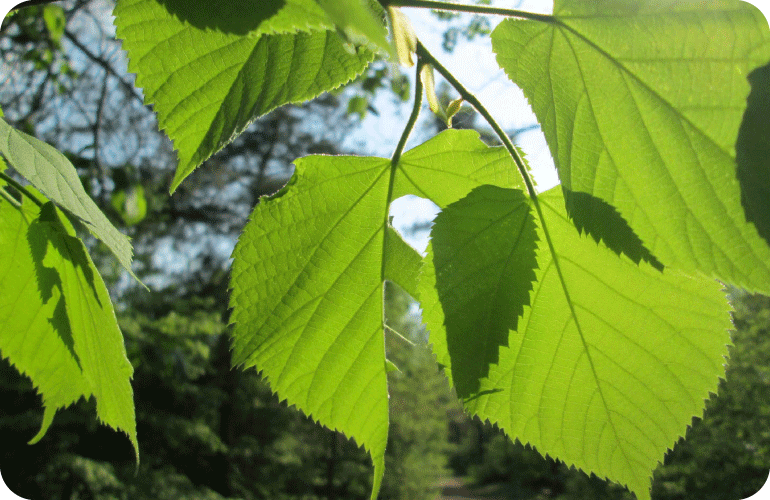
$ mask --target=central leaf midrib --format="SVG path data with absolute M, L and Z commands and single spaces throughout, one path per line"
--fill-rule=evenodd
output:
M 299 280 L 305 273 L 308 267 L 319 249 L 332 233 L 339 225 L 371 190 L 375 187 L 388 168 L 383 168 L 382 172 L 378 175 L 361 195 L 345 210 L 341 213 L 339 217 L 312 249 L 310 254 L 302 268 L 297 272 L 293 282 L 288 286 L 284 288 L 287 291 L 295 288 Z M 253 337 L 250 341 L 244 345 L 244 348 L 248 348 L 253 350 L 258 349 L 259 344 L 258 339 Z M 271 317 L 275 316 L 277 308 L 283 303 L 279 299 L 273 306 L 270 312 L 266 317 Z M 267 323 L 263 323 L 259 326 L 258 331 L 265 327 Z
M 599 377 L 592 357 L 575 309 L 575 305 L 572 301 L 564 275 L 559 262 L 559 257 L 556 252 L 555 247 L 547 227 L 539 199 L 533 201 L 540 220 L 542 229 L 552 257 L 552 261 L 557 273 L 558 278 L 576 328 L 578 333 L 600 396 L 609 423 L 616 438 L 619 442 L 621 437 L 615 424 L 612 418 L 612 413 L 609 408 L 606 398 L 602 389 L 601 382 Z M 636 476 L 634 470 L 631 466 L 630 460 L 623 446 L 619 446 L 626 462 L 627 468 Z M 556 210 L 551 207 L 544 200 L 543 204 L 552 212 L 558 214 Z

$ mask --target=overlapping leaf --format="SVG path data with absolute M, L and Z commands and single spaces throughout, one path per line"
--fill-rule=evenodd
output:
M 29 377 L 42 395 L 45 410 L 41 430 L 32 442 L 39 440 L 49 427 L 58 408 L 69 406 L 81 397 L 95 397 L 98 418 L 104 423 L 128 434 L 138 456 L 133 399 L 130 381 L 133 370 L 128 360 L 107 289 L 81 241 L 75 235 L 73 228 L 50 201 L 41 209 L 25 197 L 18 208 L 0 197 L 0 243 L 3 247 L 0 258 L 0 354 L 9 359 L 18 370 Z
M 479 380 L 488 375 L 490 366 L 499 362 L 499 349 L 508 345 L 508 331 L 517 329 L 517 322 L 529 300 L 529 295 L 535 275 L 536 228 L 527 199 L 523 192 L 484 186 L 473 191 L 466 197 L 448 206 L 435 220 L 429 252 L 432 256 L 432 266 L 425 271 L 433 278 L 422 282 L 435 282 L 436 290 L 427 294 L 427 298 L 437 297 L 445 314 L 442 322 L 445 327 L 447 354 L 451 360 L 449 377 L 460 398 L 468 398 L 479 393 Z
M 469 131 L 447 131 L 403 155 L 392 176 L 389 159 L 315 156 L 297 160 L 292 184 L 257 206 L 235 250 L 232 277 L 233 362 L 261 370 L 279 396 L 330 428 L 339 429 L 370 451 L 375 467 L 373 499 L 377 494 L 383 470 L 388 423 L 388 400 L 383 331 L 383 279 L 393 280 L 412 294 L 419 258 L 387 225 L 389 202 L 408 193 L 428 198 L 442 206 L 457 200 L 474 187 L 482 184 L 515 185 L 516 179 L 511 159 L 502 148 L 489 148 L 479 141 L 477 133 Z
M 736 170 L 736 143 L 750 88 L 747 76 L 770 59 L 770 35 L 765 18 L 751 5 L 736 1 L 711 2 L 559 0 L 555 5 L 553 23 L 506 20 L 493 33 L 493 47 L 501 66 L 515 83 L 522 87 L 542 125 L 565 189 L 586 193 L 613 205 L 651 252 L 663 265 L 693 271 L 758 290 L 770 291 L 770 250 L 753 224 L 746 222 Z
M 488 374 L 477 380 L 478 390 L 464 401 L 467 409 L 501 427 L 508 435 L 535 446 L 539 451 L 590 472 L 628 486 L 640 499 L 648 499 L 651 474 L 666 452 L 684 432 L 692 417 L 701 414 L 708 393 L 715 391 L 719 377 L 724 375 L 723 363 L 731 325 L 728 304 L 719 284 L 712 279 L 687 277 L 667 268 L 663 273 L 645 262 L 635 263 L 576 231 L 567 216 L 560 188 L 556 188 L 540 196 L 543 218 L 538 223 L 538 238 L 536 283 L 516 329 L 511 331 L 497 361 L 488 367 Z M 435 265 L 436 256 L 427 255 L 419 288 L 425 317 L 439 362 L 450 367 L 453 378 L 477 376 L 477 372 L 457 373 L 449 333 L 452 317 L 479 315 L 472 301 L 465 305 L 455 302 L 445 303 L 440 290 L 452 285 L 454 294 L 477 293 L 477 283 L 448 281 Z M 484 187 L 469 195 L 469 202 L 449 205 L 432 229 L 437 235 L 452 230 L 442 226 L 458 218 L 471 222 L 467 205 L 487 204 L 486 212 L 502 216 L 522 203 L 520 193 Z M 506 235 L 511 229 L 489 227 L 487 220 L 479 221 L 478 233 Z M 463 272 L 474 268 L 467 260 L 454 259 L 452 272 Z M 553 250 L 545 242 L 542 225 L 547 227 L 554 243 Z M 459 237 L 446 252 L 460 251 L 465 243 Z M 488 294 L 497 289 L 494 275 L 487 280 Z M 498 302 L 516 298 L 510 290 Z M 447 238 L 442 245 L 451 245 L 453 240 Z
M 115 228 L 86 192 L 72 163 L 60 152 L 51 146 L 33 137 L 14 129 L 0 117 L 0 152 L 16 170 L 48 197 L 83 221 L 92 234 L 104 242 L 116 257 L 122 266 L 132 274 L 131 265 L 133 251 L 129 238 Z
M 345 47 L 345 43 L 332 29 L 334 25 L 314 0 L 286 0 L 282 8 L 276 10 L 277 2 L 268 2 L 263 8 L 245 7 L 239 14 L 239 27 L 228 30 L 219 25 L 229 23 L 228 10 L 206 9 L 209 25 L 199 20 L 203 3 L 165 0 L 120 0 L 115 9 L 117 33 L 129 55 L 129 70 L 137 74 L 136 84 L 144 89 L 145 101 L 153 104 L 160 124 L 174 143 L 179 155 L 179 164 L 172 186 L 172 190 L 200 164 L 227 144 L 257 117 L 283 104 L 304 101 L 346 83 L 362 72 L 375 56 L 364 48 L 353 54 Z

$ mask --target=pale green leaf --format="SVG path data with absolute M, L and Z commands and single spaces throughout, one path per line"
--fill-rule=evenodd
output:
M 81 397 L 95 397 L 98 418 L 107 425 L 128 435 L 138 456 L 133 398 L 130 382 L 133 370 L 128 360 L 107 289 L 81 241 L 75 235 L 73 228 L 52 203 L 46 203 L 41 209 L 24 196 L 20 209 L 0 199 L 0 272 L 0 354 L 30 379 L 41 395 L 45 409 L 41 430 L 31 441 L 40 440 L 50 425 L 57 409 L 69 406 Z
M 50 4 L 43 7 L 43 18 L 51 39 L 58 46 L 64 33 L 66 25 L 66 19 L 64 11 L 60 5 Z
M 329 17 L 351 42 L 361 45 L 369 45 L 373 48 L 391 56 L 396 55 L 393 47 L 387 40 L 387 30 L 384 23 L 384 11 L 376 0 L 315 0 L 324 9 Z
M 17 172 L 23 176 L 50 199 L 80 219 L 94 236 L 101 240 L 111 250 L 121 265 L 133 275 L 131 268 L 133 251 L 129 238 L 115 228 L 86 192 L 72 163 L 60 152 L 51 146 L 10 126 L 4 119 L 0 118 L 0 153 Z
M 538 222 L 538 237 L 536 282 L 515 330 L 509 331 L 507 347 L 500 347 L 497 363 L 490 366 L 486 376 L 478 380 L 478 390 L 463 402 L 468 410 L 502 428 L 507 434 L 535 447 L 539 452 L 627 486 L 642 500 L 650 498 L 649 488 L 652 472 L 695 417 L 702 414 L 705 399 L 718 387 L 718 378 L 723 376 L 731 325 L 728 302 L 720 284 L 710 278 L 692 278 L 667 268 L 662 272 L 643 261 L 637 264 L 576 231 L 566 213 L 560 187 L 539 196 L 543 217 Z M 434 270 L 434 256 L 427 256 L 420 285 L 424 314 L 438 361 L 455 374 L 451 340 L 443 325 L 464 312 L 470 316 L 478 314 L 474 308 L 457 311 L 457 302 L 449 303 L 451 315 L 437 293 L 451 281 Z M 489 211 L 502 214 L 521 203 L 521 195 L 511 190 L 508 202 L 489 196 Z M 454 294 L 476 293 L 477 284 L 466 281 L 455 285 Z M 440 226 L 453 220 L 441 217 L 433 228 L 439 234 L 451 230 Z M 473 267 L 459 258 L 452 262 L 459 272 Z M 542 231 L 545 224 L 554 243 L 552 252 Z M 462 204 L 448 206 L 444 213 L 462 210 Z M 445 252 L 462 245 L 458 240 Z M 477 191 L 475 201 L 484 201 Z
M 493 47 L 502 68 L 525 92 L 542 126 L 564 187 L 570 191 L 586 193 L 613 205 L 653 255 L 664 264 L 766 292 L 770 291 L 770 249 L 753 224 L 746 222 L 736 170 L 736 143 L 750 89 L 748 74 L 770 61 L 770 33 L 765 18 L 751 5 L 736 1 L 701 2 L 564 0 L 556 2 L 553 23 L 507 20 L 493 32 Z
M 293 181 L 283 190 L 258 204 L 235 249 L 232 276 L 233 363 L 260 369 L 278 395 L 328 427 L 342 431 L 370 452 L 376 470 L 372 498 L 376 497 L 383 471 L 388 428 L 388 400 L 383 323 L 383 280 L 390 279 L 414 294 L 414 271 L 419 258 L 388 225 L 389 202 L 408 193 L 429 198 L 441 206 L 453 202 L 474 187 L 487 183 L 511 186 L 516 184 L 514 164 L 503 148 L 487 148 L 473 131 L 447 131 L 403 155 L 392 177 L 390 159 L 374 158 L 313 156 L 297 160 Z M 406 265 L 404 270 L 396 269 L 389 260 Z
M 291 15 L 279 10 L 280 28 L 295 27 L 291 32 L 276 29 L 274 18 L 265 19 L 260 9 L 244 9 L 239 15 L 257 26 L 246 34 L 229 33 L 196 25 L 183 14 L 170 11 L 168 6 L 156 0 L 120 0 L 115 9 L 117 34 L 129 56 L 129 70 L 137 74 L 136 85 L 144 90 L 146 103 L 154 105 L 160 126 L 172 140 L 179 156 L 179 164 L 171 187 L 172 191 L 200 164 L 235 138 L 256 118 L 283 104 L 305 101 L 348 82 L 363 71 L 375 55 L 364 48 L 352 55 L 344 46 L 344 42 L 335 32 L 323 30 L 324 22 L 310 22 L 300 6 L 314 5 L 324 15 L 323 11 L 314 1 L 286 2 Z M 171 2 L 183 10 L 196 2 Z
M 417 45 L 417 37 L 413 27 L 409 19 L 398 7 L 388 6 L 387 11 L 390 22 L 391 29 L 393 33 L 393 39 L 399 63 L 407 67 L 411 67 L 415 65 L 414 55 Z

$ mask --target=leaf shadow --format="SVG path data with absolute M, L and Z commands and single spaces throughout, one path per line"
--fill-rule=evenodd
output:
M 616 254 L 624 254 L 638 265 L 643 260 L 662 272 L 665 266 L 646 248 L 641 240 L 614 206 L 597 197 L 584 192 L 572 191 L 562 186 L 567 211 L 573 223 L 581 234 L 589 234 L 597 244 L 601 241 Z
M 752 71 L 747 78 L 751 86 L 751 90 L 747 99 L 747 106 L 742 119 L 736 142 L 736 173 L 741 191 L 741 201 L 747 222 L 753 223 L 761 237 L 770 245 L 770 63 Z
M 59 292 L 52 316 L 48 320 L 52 328 L 56 332 L 78 366 L 82 371 L 82 366 L 78 355 L 75 350 L 71 326 L 67 312 L 66 299 L 62 291 L 61 277 L 55 268 L 47 267 L 43 263 L 48 250 L 49 240 L 49 234 L 48 223 L 36 219 L 28 226 L 27 237 L 35 268 L 37 284 L 43 303 L 48 303 L 53 297 L 54 288 L 58 288 Z
M 158 0 L 171 14 L 201 30 L 216 30 L 227 34 L 244 35 L 259 28 L 260 24 L 275 15 L 285 4 L 286 0 L 260 0 L 256 2 L 252 0 L 193 1 L 187 0 Z
M 82 371 L 82 365 L 76 351 L 63 283 L 59 271 L 54 267 L 45 266 L 45 259 L 50 249 L 54 251 L 63 259 L 73 266 L 81 269 L 88 288 L 99 306 L 102 307 L 97 290 L 94 273 L 82 242 L 76 237 L 69 235 L 54 204 L 50 202 L 41 207 L 40 216 L 29 225 L 27 232 L 27 238 L 35 267 L 37 286 L 44 304 L 53 299 L 55 287 L 59 292 L 52 317 L 48 320 Z

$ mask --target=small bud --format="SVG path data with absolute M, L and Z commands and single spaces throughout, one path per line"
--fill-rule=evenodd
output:
M 452 101 L 447 105 L 446 112 L 446 123 L 448 128 L 452 128 L 452 118 L 461 108 L 464 101 L 461 97 Z
M 393 40 L 396 47 L 396 52 L 400 63 L 405 66 L 410 67 L 414 66 L 415 62 L 414 56 L 417 46 L 417 36 L 407 16 L 402 13 L 399 8 L 387 6 L 387 10 L 391 25 L 393 36 Z

